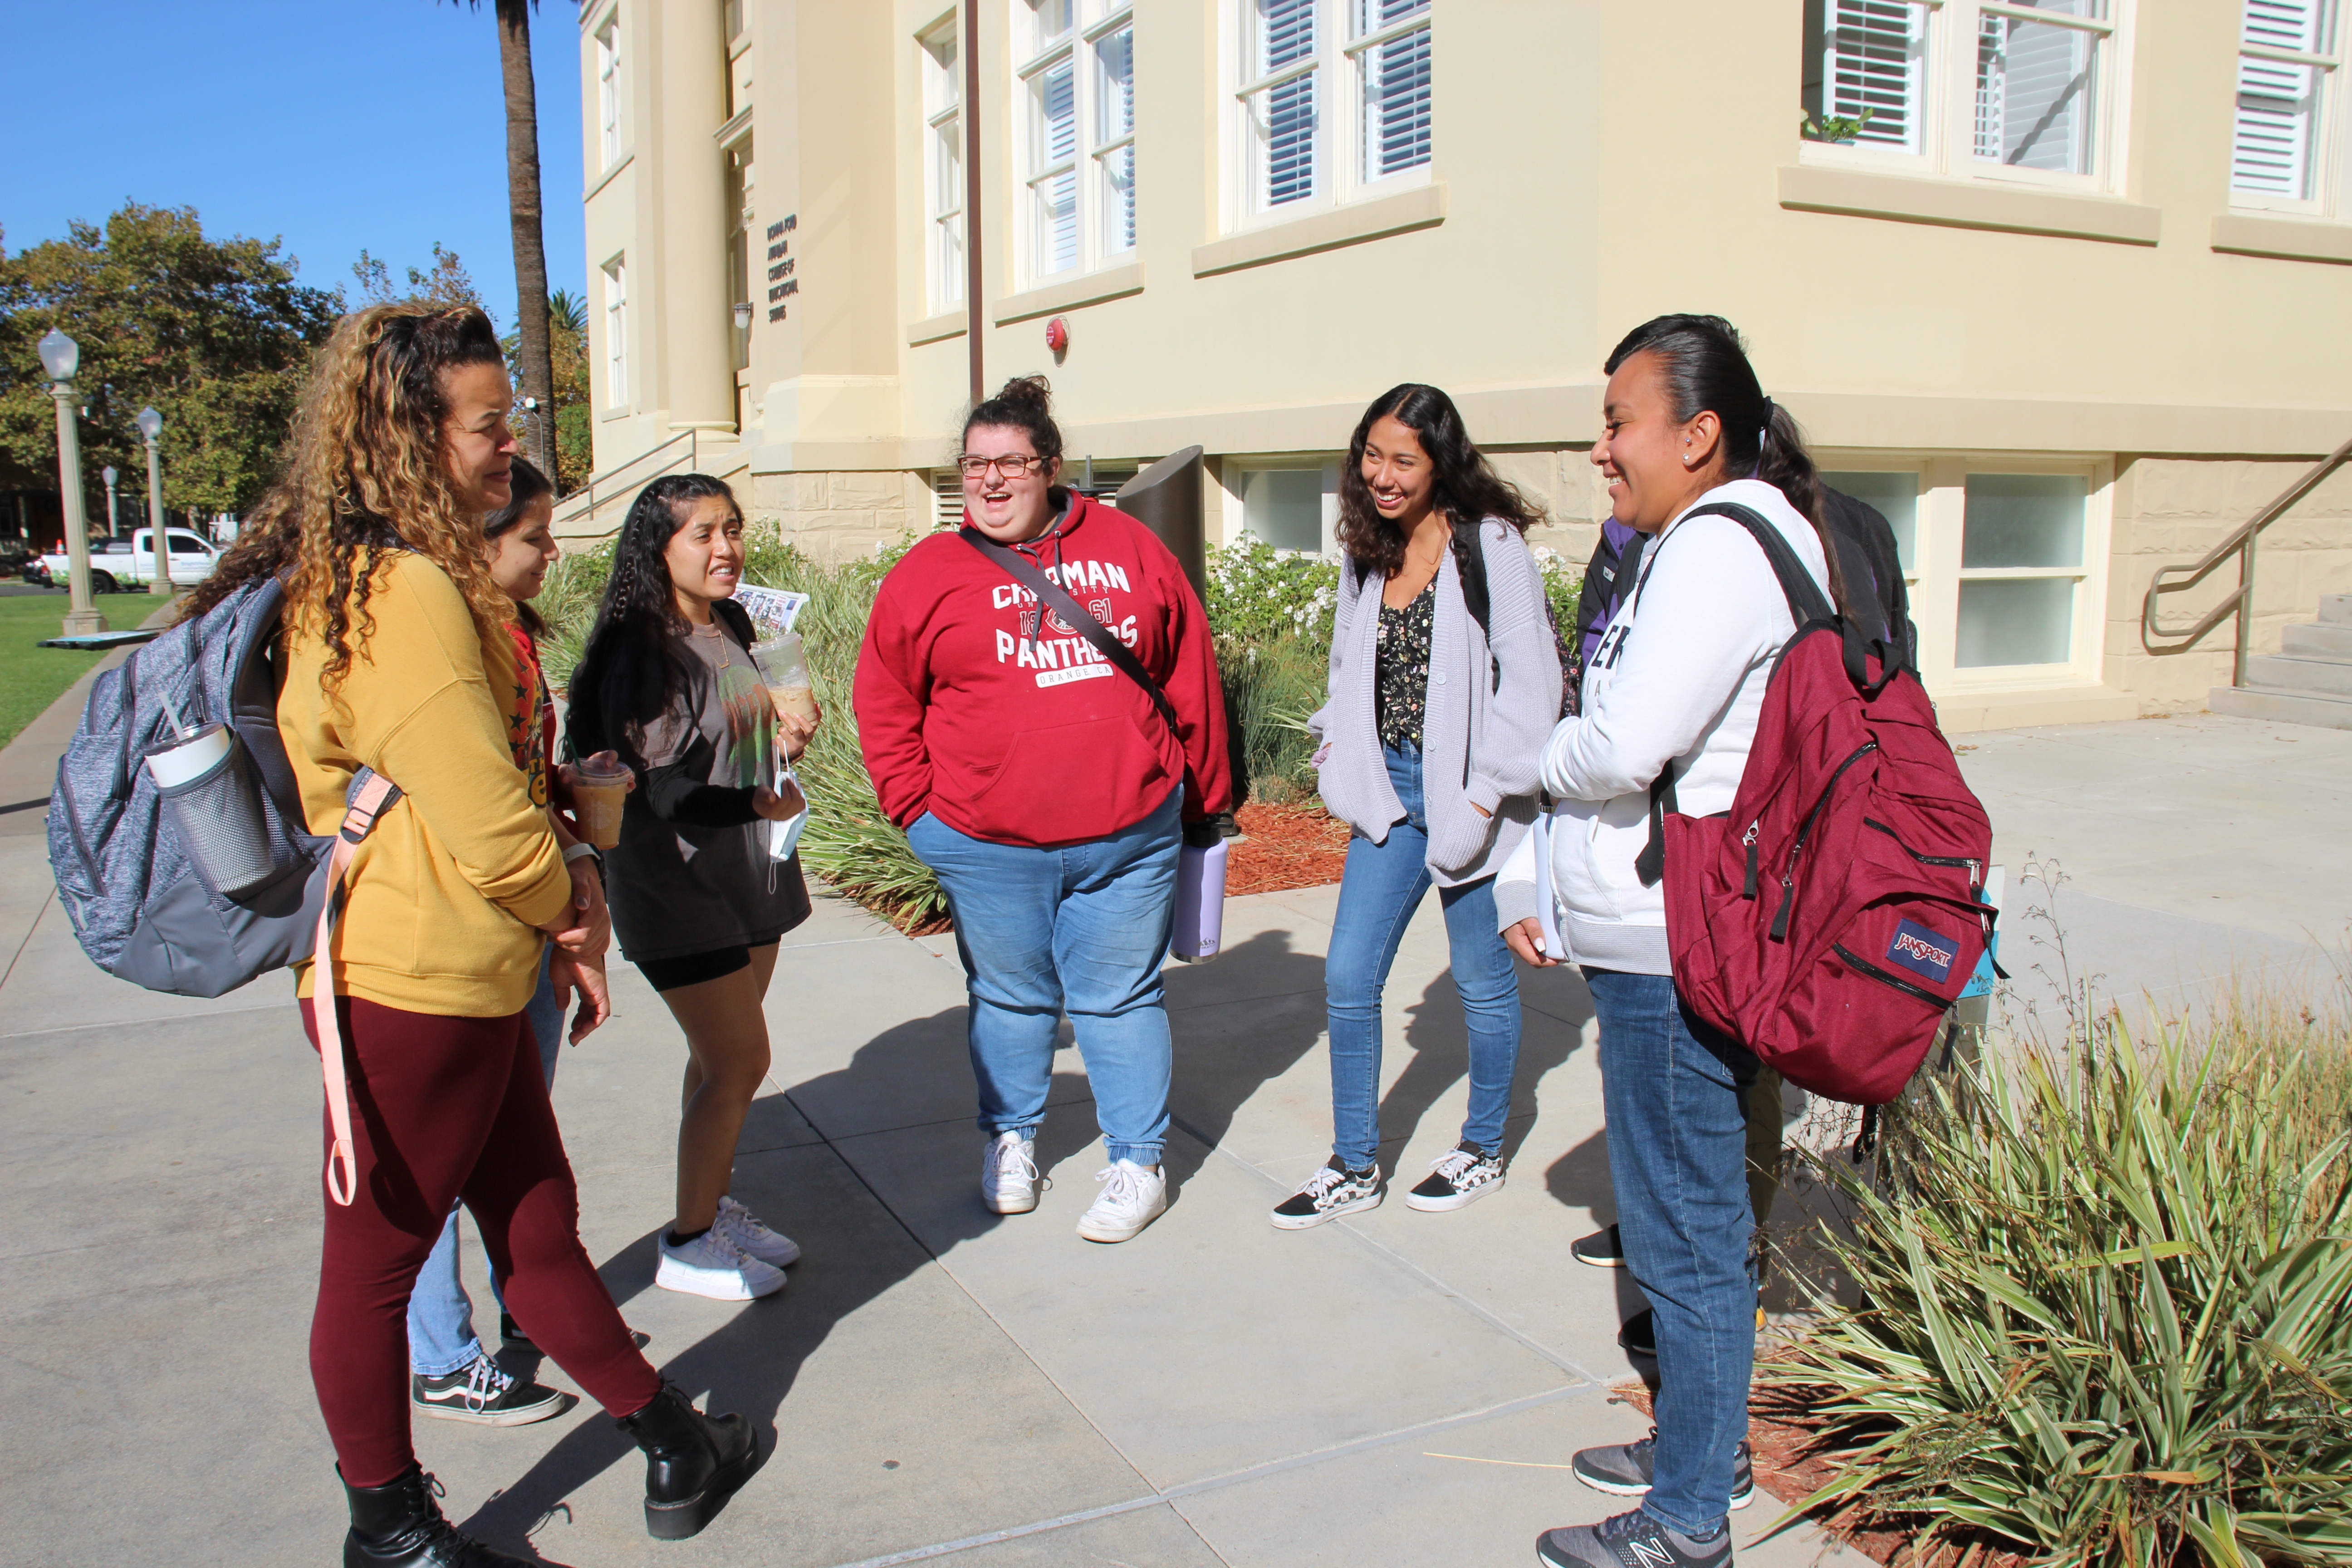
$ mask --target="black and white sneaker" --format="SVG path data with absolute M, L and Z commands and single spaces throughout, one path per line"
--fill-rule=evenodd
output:
M 509 1426 L 533 1423 L 556 1415 L 568 1407 L 570 1396 L 559 1391 L 520 1381 L 482 1353 L 469 1365 L 445 1375 L 430 1377 L 412 1373 L 412 1405 L 418 1413 L 434 1417 L 495 1426 Z
M 1465 1142 L 1433 1163 L 1431 1174 L 1409 1192 L 1406 1198 L 1408 1207 L 1423 1212 L 1444 1212 L 1462 1208 L 1505 1185 L 1504 1170 L 1498 1154 L 1489 1153 L 1474 1143 Z
M 1626 1267 L 1619 1225 L 1612 1224 L 1605 1230 L 1582 1237 L 1571 1244 L 1571 1256 L 1579 1262 L 1595 1267 L 1617 1268 Z
M 1611 1495 L 1630 1497 L 1645 1495 L 1652 1488 L 1656 1433 L 1654 1426 L 1649 1436 L 1633 1443 L 1584 1449 L 1574 1455 L 1571 1468 L 1577 1479 L 1589 1487 Z M 1755 1500 L 1751 1447 L 1744 1439 L 1737 1449 L 1729 1508 L 1744 1509 Z
M 1632 1354 L 1654 1360 L 1657 1356 L 1654 1309 L 1645 1309 L 1624 1321 L 1618 1337 L 1619 1345 Z
M 1733 1562 L 1731 1531 L 1727 1526 L 1704 1542 L 1680 1533 L 1637 1508 L 1591 1525 L 1558 1528 L 1547 1531 L 1538 1540 L 1538 1560 L 1550 1568 L 1728 1568 Z
M 1290 1197 L 1273 1210 L 1270 1222 L 1278 1228 L 1299 1229 L 1311 1227 L 1350 1213 L 1375 1208 L 1382 1202 L 1383 1191 L 1377 1164 L 1360 1171 L 1349 1171 L 1335 1154 Z

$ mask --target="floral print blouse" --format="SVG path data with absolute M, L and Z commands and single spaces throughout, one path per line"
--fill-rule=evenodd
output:
M 1402 610 L 1381 603 L 1376 669 L 1376 719 L 1381 744 L 1389 749 L 1418 748 L 1422 745 L 1432 649 L 1435 577 Z

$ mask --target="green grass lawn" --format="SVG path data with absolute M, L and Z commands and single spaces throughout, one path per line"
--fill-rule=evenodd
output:
M 66 593 L 0 596 L 0 745 L 4 745 L 103 657 L 34 646 L 42 638 L 58 636 L 68 602 Z M 113 629 L 135 626 L 158 601 L 133 595 L 101 595 L 95 601 Z

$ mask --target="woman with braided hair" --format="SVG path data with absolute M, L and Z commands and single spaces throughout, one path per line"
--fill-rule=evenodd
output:
M 778 866 L 768 848 L 765 823 L 788 820 L 804 808 L 796 785 L 770 788 L 777 738 L 796 757 L 816 725 L 777 714 L 751 656 L 751 623 L 732 597 L 743 572 L 743 515 L 728 486 L 708 475 L 686 474 L 657 478 L 635 497 L 615 545 L 615 565 L 585 653 L 572 679 L 569 723 L 575 756 L 614 752 L 635 773 L 616 847 L 606 856 L 614 926 L 623 951 L 663 997 L 688 1039 L 674 1222 L 658 1243 L 657 1286 L 719 1300 L 745 1300 L 779 1291 L 801 1250 L 730 1195 L 735 1144 L 771 1058 L 762 1004 L 782 933 L 806 919 L 810 907 L 797 856 Z
M 510 501 L 511 394 L 496 335 L 480 310 L 406 303 L 373 307 L 341 320 L 317 361 L 278 488 L 191 613 L 263 574 L 281 577 L 287 599 L 278 722 L 311 833 L 335 834 L 359 770 L 371 769 L 400 786 L 353 858 L 332 964 L 332 1006 L 352 1101 L 349 1196 L 328 1193 L 311 1370 L 352 1514 L 345 1568 L 503 1568 L 520 1561 L 473 1542 L 446 1523 L 412 1448 L 406 1306 L 416 1277 L 457 1198 L 471 1211 L 508 1299 L 535 1342 L 635 1437 L 649 1457 L 646 1519 L 653 1535 L 693 1535 L 761 1463 L 757 1438 L 742 1416 L 705 1417 L 643 1358 L 577 1237 L 577 1196 L 527 1016 L 547 937 L 557 942 L 556 984 L 579 984 L 604 1014 L 597 935 L 575 924 L 575 887 L 551 823 L 518 769 L 499 695 L 516 685 L 515 606 L 489 571 L 483 518 Z M 308 996 L 322 972 L 298 965 L 298 993 Z

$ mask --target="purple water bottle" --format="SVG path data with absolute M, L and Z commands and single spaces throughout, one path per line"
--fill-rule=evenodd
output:
M 1214 958 L 1220 950 L 1228 849 L 1221 836 L 1203 847 L 1187 842 L 1180 851 L 1171 955 L 1181 962 L 1201 962 Z

